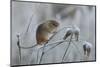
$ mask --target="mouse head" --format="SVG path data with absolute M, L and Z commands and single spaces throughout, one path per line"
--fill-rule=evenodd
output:
M 59 23 L 57 21 L 53 20 L 48 20 L 49 23 L 51 27 L 58 27 L 59 25 Z

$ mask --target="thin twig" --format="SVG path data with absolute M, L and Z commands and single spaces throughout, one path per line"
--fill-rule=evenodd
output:
M 62 40 L 64 41 L 61 41 L 53 43 L 51 44 L 57 44 L 55 45 L 43 53 L 46 53 L 51 50 L 55 48 L 57 46 L 61 44 L 61 43 L 68 42 L 67 40 Z M 49 43 L 49 45 L 50 45 L 50 44 Z
M 37 60 L 36 58 L 37 62 L 38 64 L 38 60 L 39 52 L 40 48 L 37 52 Z
M 44 54 L 44 50 L 46 45 L 57 33 L 57 32 L 51 37 L 50 38 L 45 44 L 44 44 L 41 57 L 40 58 L 39 65 L 41 62 Z
M 44 54 L 46 53 L 57 46 L 60 45 L 61 43 L 63 43 L 63 42 L 67 42 L 67 40 L 59 41 L 59 42 L 51 43 L 51 44 L 57 44 L 57 45 L 54 46 L 47 50 L 47 51 L 44 51 Z M 41 48 L 38 50 L 38 53 L 37 53 L 37 62 L 38 62 L 38 53 L 39 53 L 39 51 Z M 47 47 L 48 45 L 44 46 Z M 58 44 L 57 43 L 58 43 Z M 50 44 L 49 44 L 50 45 Z M 43 47 L 42 47 L 43 48 Z
M 19 46 L 19 51 L 20 61 L 20 65 L 21 63 L 21 48 Z
M 64 59 L 69 47 L 72 40 L 73 33 L 72 35 L 71 33 L 71 37 L 68 45 L 63 56 L 62 61 L 62 63 Z
M 33 13 L 32 16 L 30 18 L 28 26 L 26 32 L 28 32 L 32 19 L 34 15 Z
M 20 46 L 20 48 L 25 49 L 27 49 L 32 48 L 37 46 L 37 44 L 34 45 L 29 47 Z
M 20 43 L 19 34 L 17 37 L 18 39 L 17 44 L 19 52 L 19 57 L 20 63 L 21 65 L 21 52 Z
M 23 35 L 24 36 L 28 31 L 31 24 L 32 19 L 34 15 L 33 13 L 32 15 L 29 19 L 28 25 L 25 31 L 23 31 L 20 35 L 20 36 Z
M 73 44 L 76 48 L 80 54 L 82 57 L 82 55 L 79 49 L 73 41 L 72 42 Z
M 80 54 L 81 55 L 82 55 L 80 51 L 77 49 L 79 49 L 73 41 L 72 42 L 73 44 L 76 48 Z M 70 52 L 68 52 L 66 58 L 68 58 Z M 75 39 L 75 41 L 76 41 L 76 40 Z

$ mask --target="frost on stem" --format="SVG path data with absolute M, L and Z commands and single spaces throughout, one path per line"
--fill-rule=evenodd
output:
M 75 40 L 78 41 L 79 41 L 80 29 L 75 25 L 73 25 L 73 33 L 75 36 Z
M 66 39 L 72 34 L 74 34 L 76 42 L 77 41 L 79 41 L 80 29 L 75 25 L 73 25 L 72 28 L 67 28 L 66 34 L 65 35 L 63 39 L 65 40 Z
M 73 33 L 73 29 L 72 28 L 68 28 L 65 35 L 63 39 L 65 40 L 66 39 Z
M 21 52 L 20 41 L 20 33 L 16 33 L 18 34 L 16 35 L 18 40 L 17 43 L 18 48 L 19 52 L 19 59 L 20 61 L 19 62 L 21 63 Z

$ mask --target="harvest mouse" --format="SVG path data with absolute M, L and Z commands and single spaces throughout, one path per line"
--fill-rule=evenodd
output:
M 55 20 L 48 20 L 38 26 L 36 32 L 36 38 L 37 44 L 41 45 L 47 41 L 49 40 L 50 36 L 56 32 L 57 32 L 57 27 L 58 29 L 59 23 Z

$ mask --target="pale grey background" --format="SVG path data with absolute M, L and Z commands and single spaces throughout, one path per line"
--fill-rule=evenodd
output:
M 85 41 L 85 40 L 91 43 L 93 46 L 92 50 L 91 55 L 88 60 L 95 60 L 95 7 L 90 6 L 86 6 L 70 5 L 51 4 L 39 3 L 21 2 L 14 2 L 16 1 L 12 2 L 12 63 L 10 64 L 15 65 L 19 65 L 19 57 L 17 43 L 17 39 L 16 35 L 17 33 L 21 33 L 21 45 L 27 47 L 27 46 L 31 46 L 35 44 L 36 43 L 35 36 L 35 32 L 38 25 L 44 21 L 50 19 L 54 19 L 59 21 L 60 22 L 60 26 L 59 29 L 64 28 L 62 27 L 69 26 L 75 24 L 80 28 L 80 39 Z M 43 63 L 54 63 L 61 62 L 61 59 L 67 46 L 65 45 L 68 43 L 63 43 L 63 44 L 58 46 L 54 49 L 53 49 L 46 54 L 45 55 L 43 58 L 42 64 Z M 78 45 L 80 52 L 81 50 L 82 55 L 79 54 L 79 51 L 78 53 L 76 49 L 72 44 L 70 47 L 67 54 L 66 55 L 65 62 L 83 61 L 86 61 L 83 56 L 82 43 L 78 42 L 80 43 L 75 43 Z M 20 64 L 36 64 L 36 57 L 38 48 L 34 48 L 36 49 L 22 49 L 22 63 Z M 64 34 L 65 30 L 62 31 L 54 37 L 53 41 L 50 42 L 53 42 L 61 40 Z M 31 25 L 30 25 L 28 33 L 25 33 L 26 30 L 30 20 L 30 18 L 33 14 L 32 22 L 31 20 Z M 38 53 L 41 54 L 41 51 Z M 48 46 L 47 50 L 49 48 Z M 70 13 L 71 12 L 73 13 Z

